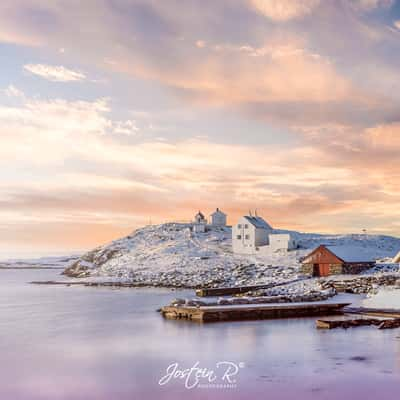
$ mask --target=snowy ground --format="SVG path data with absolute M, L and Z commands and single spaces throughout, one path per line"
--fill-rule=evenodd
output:
M 17 269 L 15 268 L 26 269 L 45 268 L 64 269 L 69 267 L 76 262 L 81 257 L 77 255 L 70 255 L 68 256 L 59 256 L 45 257 L 33 259 L 8 259 L 0 262 L 0 269 Z
M 323 235 L 284 231 L 277 232 L 290 232 L 299 243 L 300 248 L 291 252 L 282 251 L 263 256 L 241 256 L 233 254 L 231 248 L 231 228 L 215 228 L 205 233 L 192 233 L 189 224 L 175 223 L 167 224 L 148 226 L 137 230 L 130 235 L 95 249 L 86 254 L 65 271 L 68 276 L 97 280 L 111 280 L 127 281 L 141 285 L 182 287 L 250 285 L 255 284 L 286 282 L 302 278 L 300 272 L 301 258 L 320 244 L 357 247 L 364 252 L 368 252 L 373 258 L 386 261 L 395 255 L 400 248 L 400 239 L 387 236 L 359 235 Z M 385 268 L 399 268 L 385 264 Z M 379 265 L 376 270 L 370 273 L 379 271 Z
M 368 298 L 363 301 L 362 306 L 369 308 L 396 309 L 400 309 L 400 287 L 389 287 L 379 288 L 376 294 L 371 294 Z

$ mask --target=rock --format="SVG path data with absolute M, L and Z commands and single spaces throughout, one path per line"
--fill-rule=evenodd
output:
M 172 300 L 170 304 L 170 305 L 174 306 L 178 306 L 183 305 L 187 302 L 186 301 L 185 299 L 175 298 L 177 299 Z

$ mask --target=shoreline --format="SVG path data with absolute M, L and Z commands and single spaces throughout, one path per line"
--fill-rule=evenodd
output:
M 27 283 L 37 285 L 66 285 L 64 286 L 79 285 L 89 287 L 118 287 L 141 288 L 161 288 L 175 290 L 179 290 L 192 289 L 194 290 L 199 288 L 197 287 L 181 287 L 161 285 L 155 284 L 153 285 L 147 284 L 120 282 L 95 282 L 81 281 L 77 282 L 63 281 L 56 281 L 50 280 L 52 281 L 31 281 Z
M 5 270 L 62 270 L 66 269 L 63 267 L 47 266 L 49 267 L 43 266 L 36 267 L 32 266 L 17 267 L 5 266 L 0 266 L 0 270 L 4 269 Z

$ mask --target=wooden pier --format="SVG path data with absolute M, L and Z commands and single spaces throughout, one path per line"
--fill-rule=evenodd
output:
M 400 327 L 400 319 L 398 318 L 381 319 L 373 318 L 359 318 L 355 319 L 333 320 L 316 320 L 316 327 L 319 329 L 330 329 L 341 328 L 346 329 L 355 327 L 366 326 L 377 326 L 377 328 L 381 330 L 386 329 L 394 329 Z
M 271 287 L 271 285 L 253 285 L 251 286 L 230 287 L 208 288 L 202 288 L 196 290 L 196 296 L 203 297 L 223 296 L 239 294 L 248 292 L 254 290 L 263 289 L 267 289 Z
M 293 283 L 297 282 L 301 279 L 295 279 L 297 280 L 287 281 L 289 282 L 272 283 L 256 285 L 240 286 L 229 287 L 209 288 L 201 288 L 196 290 L 196 295 L 199 297 L 203 297 L 224 296 L 233 295 L 245 293 L 251 291 L 262 289 L 269 289 L 274 287 L 283 286 Z
M 190 307 L 184 306 L 166 306 L 161 308 L 161 312 L 164 317 L 168 319 L 181 319 L 199 322 L 212 322 L 223 321 L 248 320 L 291 318 L 343 314 L 343 308 L 349 305 L 349 303 L 299 303 L 295 304 L 291 304 L 265 305 L 264 304 L 254 305 L 239 305 L 217 306 Z

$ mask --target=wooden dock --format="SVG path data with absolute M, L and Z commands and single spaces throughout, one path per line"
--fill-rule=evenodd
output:
M 287 282 L 275 283 L 271 283 L 258 285 L 238 286 L 230 287 L 208 288 L 201 288 L 196 290 L 196 295 L 199 297 L 204 297 L 225 296 L 245 293 L 251 291 L 262 289 L 267 289 L 275 287 L 287 285 L 298 281 L 301 279 L 297 279 Z
M 359 318 L 355 319 L 333 320 L 316 320 L 316 327 L 319 329 L 332 329 L 341 328 L 346 329 L 356 327 L 373 325 L 378 326 L 385 322 L 381 319 L 373 318 Z
M 316 320 L 316 327 L 319 329 L 330 329 L 341 328 L 346 329 L 355 327 L 366 326 L 377 326 L 377 328 L 381 330 L 386 329 L 394 329 L 400 327 L 400 319 L 398 318 L 381 319 L 373 318 L 359 318 L 355 319 L 333 320 Z
M 183 306 L 166 306 L 161 308 L 161 312 L 164 317 L 168 319 L 181 319 L 199 322 L 212 322 L 223 321 L 248 320 L 291 318 L 343 314 L 343 308 L 349 305 L 349 303 L 292 303 L 290 304 L 266 305 L 262 304 L 256 305 L 240 305 L 218 306 L 191 307 Z
M 262 289 L 266 289 L 271 287 L 271 285 L 254 285 L 250 286 L 230 287 L 208 288 L 202 288 L 196 290 L 196 296 L 200 297 L 204 297 L 223 296 L 239 294 L 248 292 L 254 290 Z

